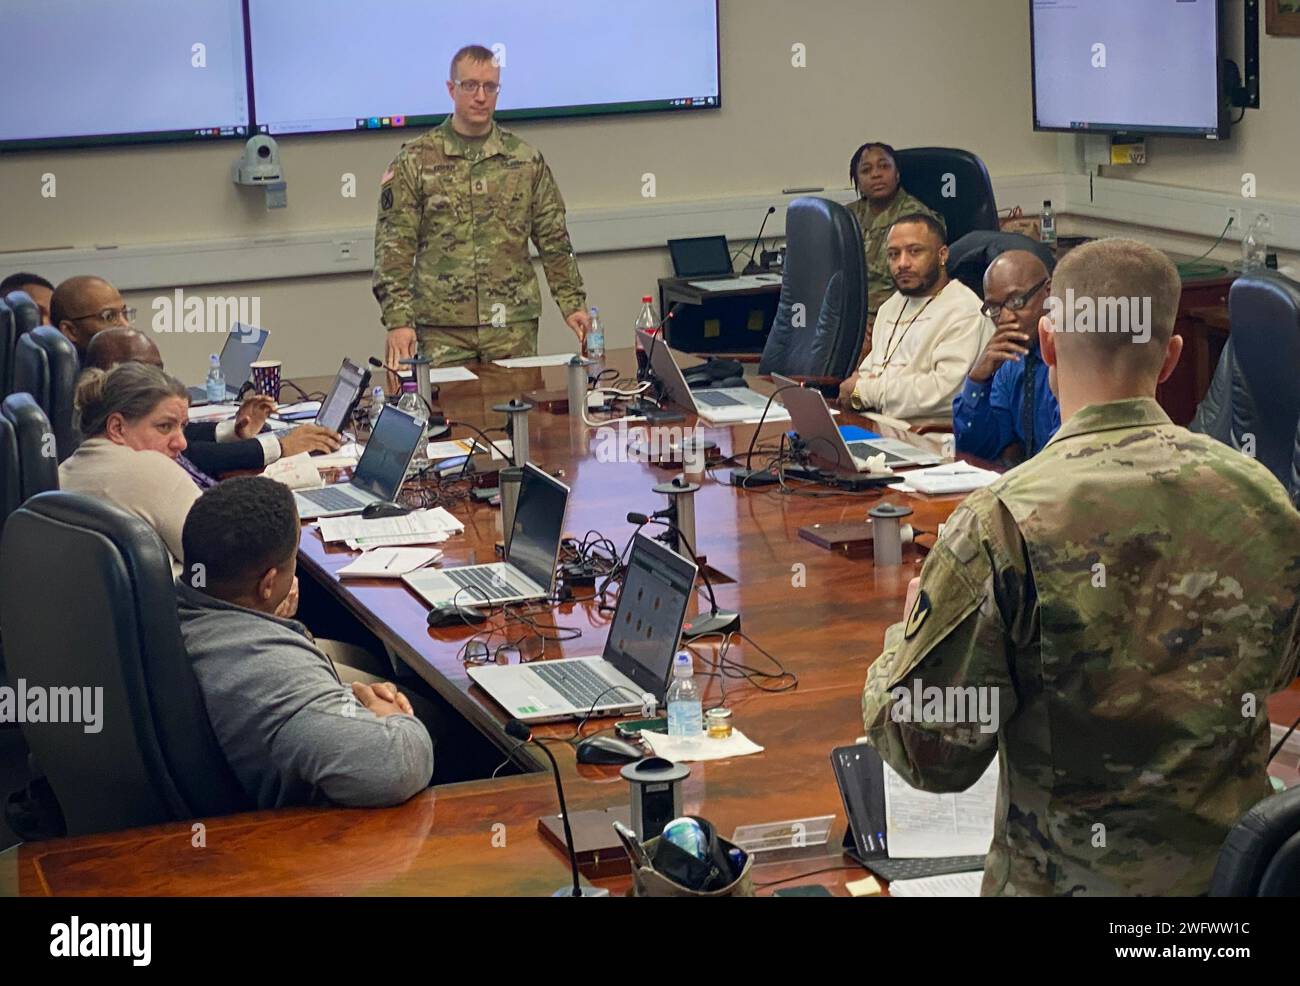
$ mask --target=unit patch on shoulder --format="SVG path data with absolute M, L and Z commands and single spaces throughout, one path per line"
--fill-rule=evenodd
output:
M 932 610 L 931 602 L 926 591 L 921 589 L 906 622 L 904 639 L 911 639 L 919 630 Z

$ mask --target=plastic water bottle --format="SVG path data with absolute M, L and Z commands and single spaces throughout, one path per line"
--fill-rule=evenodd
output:
M 369 426 L 372 433 L 376 426 L 380 415 L 386 403 L 386 397 L 385 392 L 382 386 L 376 386 L 372 389 L 371 396 L 371 401 L 369 409 Z
M 1054 247 L 1057 242 L 1057 234 L 1054 213 L 1051 200 L 1044 200 L 1040 217 L 1040 242 Z
M 692 738 L 701 736 L 703 730 L 702 703 L 699 690 L 693 679 L 693 662 L 691 653 L 683 651 L 677 654 L 673 668 L 673 679 L 666 696 L 668 727 L 668 735 L 674 737 Z
M 220 403 L 225 401 L 227 397 L 226 386 L 220 363 L 220 357 L 213 353 L 210 357 L 210 365 L 205 384 L 206 397 L 209 403 Z
M 1242 272 L 1259 271 L 1265 269 L 1267 254 L 1267 235 L 1271 230 L 1271 223 L 1265 215 L 1257 214 L 1242 240 Z
M 643 296 L 641 311 L 634 325 L 634 335 L 638 368 L 638 379 L 644 379 L 648 360 L 648 354 L 639 333 L 646 332 L 652 335 L 657 335 L 661 330 L 660 320 L 655 310 L 651 296 Z
M 397 405 L 398 409 L 409 414 L 423 426 L 428 422 L 428 411 L 418 393 L 416 381 L 412 380 L 403 381 L 401 396 Z M 429 463 L 427 455 L 427 442 L 422 439 L 419 443 L 408 474 L 426 468 Z
M 587 335 L 586 341 L 587 357 L 593 360 L 603 359 L 605 352 L 605 337 L 603 327 L 596 307 L 592 307 L 590 311 L 591 321 L 591 327 Z
M 1040 242 L 1053 246 L 1057 243 L 1057 235 L 1054 212 L 1051 200 L 1044 200 L 1040 216 Z

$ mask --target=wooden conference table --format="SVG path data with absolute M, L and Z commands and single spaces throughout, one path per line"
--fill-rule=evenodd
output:
M 758 755 L 694 764 L 683 788 L 685 811 L 708 818 L 728 837 L 737 825 L 836 815 L 827 845 L 799 850 L 754 869 L 756 884 L 821 883 L 840 895 L 845 882 L 867 875 L 839 853 L 846 820 L 829 761 L 830 750 L 861 736 L 860 691 L 888 625 L 899 619 L 906 587 L 922 559 L 910 546 L 899 569 L 876 568 L 870 558 L 831 553 L 798 536 L 799 527 L 860 519 L 883 497 L 912 506 L 917 530 L 933 532 L 962 499 L 874 493 L 817 498 L 732 489 L 710 475 L 697 497 L 697 548 L 726 579 L 716 586 L 720 606 L 741 612 L 743 632 L 799 677 L 796 689 L 777 693 L 761 691 L 745 680 L 701 677 L 706 707 L 725 695 L 737 728 L 766 749 Z M 203 820 L 205 845 L 197 848 L 191 822 L 22 845 L 0 854 L 0 895 L 547 895 L 568 882 L 567 858 L 537 832 L 537 819 L 558 812 L 552 777 L 525 748 L 513 752 L 525 774 L 427 789 L 402 806 L 389 809 L 291 809 Z M 340 582 L 334 574 L 353 554 L 323 546 L 313 525 L 303 527 L 300 573 L 319 583 L 506 754 L 516 745 L 502 731 L 507 716 L 469 680 L 458 652 L 473 630 L 428 629 L 425 605 L 404 586 L 371 580 Z M 567 529 L 578 537 L 597 529 L 622 548 L 633 528 L 624 517 L 628 511 L 652 512 L 667 502 L 650 488 L 677 473 L 636 461 L 600 462 L 600 438 L 594 429 L 573 429 L 568 418 L 536 411 L 531 415 L 532 459 L 573 487 Z M 481 379 L 442 385 L 441 404 L 450 416 L 493 428 L 503 421 L 490 407 L 528 390 L 563 387 L 563 368 L 506 371 L 492 365 L 473 368 Z M 615 767 L 578 765 L 571 745 L 553 742 L 571 811 L 627 805 L 629 789 Z M 491 561 L 500 512 L 484 504 L 461 503 L 452 508 L 467 530 L 443 544 L 447 562 Z M 581 629 L 581 638 L 547 646 L 548 656 L 600 654 L 608 621 L 590 602 L 556 606 L 554 623 Z M 748 445 L 753 427 L 704 429 L 725 454 Z M 1300 712 L 1300 692 L 1293 690 L 1271 701 L 1275 721 Z M 730 656 L 760 669 L 772 666 L 754 646 L 741 642 Z M 569 737 L 574 723 L 538 726 L 538 736 Z M 627 875 L 592 881 L 621 894 L 631 882 Z M 610 364 L 630 367 L 631 352 L 610 353 Z M 612 720 L 591 721 L 584 734 L 608 727 Z M 766 425 L 763 438 L 779 435 L 781 425 Z M 700 651 L 715 656 L 718 646 L 702 643 Z

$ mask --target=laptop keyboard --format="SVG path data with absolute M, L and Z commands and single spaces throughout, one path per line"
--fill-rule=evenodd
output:
M 716 408 L 725 407 L 740 406 L 742 402 L 733 397 L 715 390 L 694 390 L 692 394 L 698 404 Z
M 862 862 L 870 870 L 888 881 L 912 879 L 963 872 L 982 870 L 985 863 L 985 856 L 969 856 L 930 858 L 868 858 Z
M 481 568 L 470 567 L 445 569 L 445 574 L 462 589 L 468 590 L 467 595 L 471 598 L 463 600 L 468 605 L 473 605 L 473 600 L 486 601 L 498 598 L 529 595 L 528 591 L 517 585 L 504 575 L 500 569 L 486 570 Z
M 613 688 L 610 683 L 594 672 L 586 663 L 555 664 L 540 662 L 531 665 L 533 671 L 578 709 L 589 709 L 598 701 L 608 704 L 618 702 L 623 690 Z
M 316 490 L 299 491 L 299 495 L 314 505 L 328 511 L 355 509 L 362 505 L 358 500 L 339 489 L 333 488 L 325 488 Z

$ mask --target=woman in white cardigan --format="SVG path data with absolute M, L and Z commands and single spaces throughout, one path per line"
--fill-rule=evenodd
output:
M 106 371 L 89 369 L 78 382 L 74 406 L 84 443 L 58 468 L 61 489 L 104 499 L 140 517 L 158 532 L 172 557 L 174 573 L 178 574 L 182 550 L 182 529 L 191 506 L 201 493 L 192 477 L 176 461 L 186 447 L 184 427 L 188 417 L 188 388 L 155 366 L 128 361 Z

